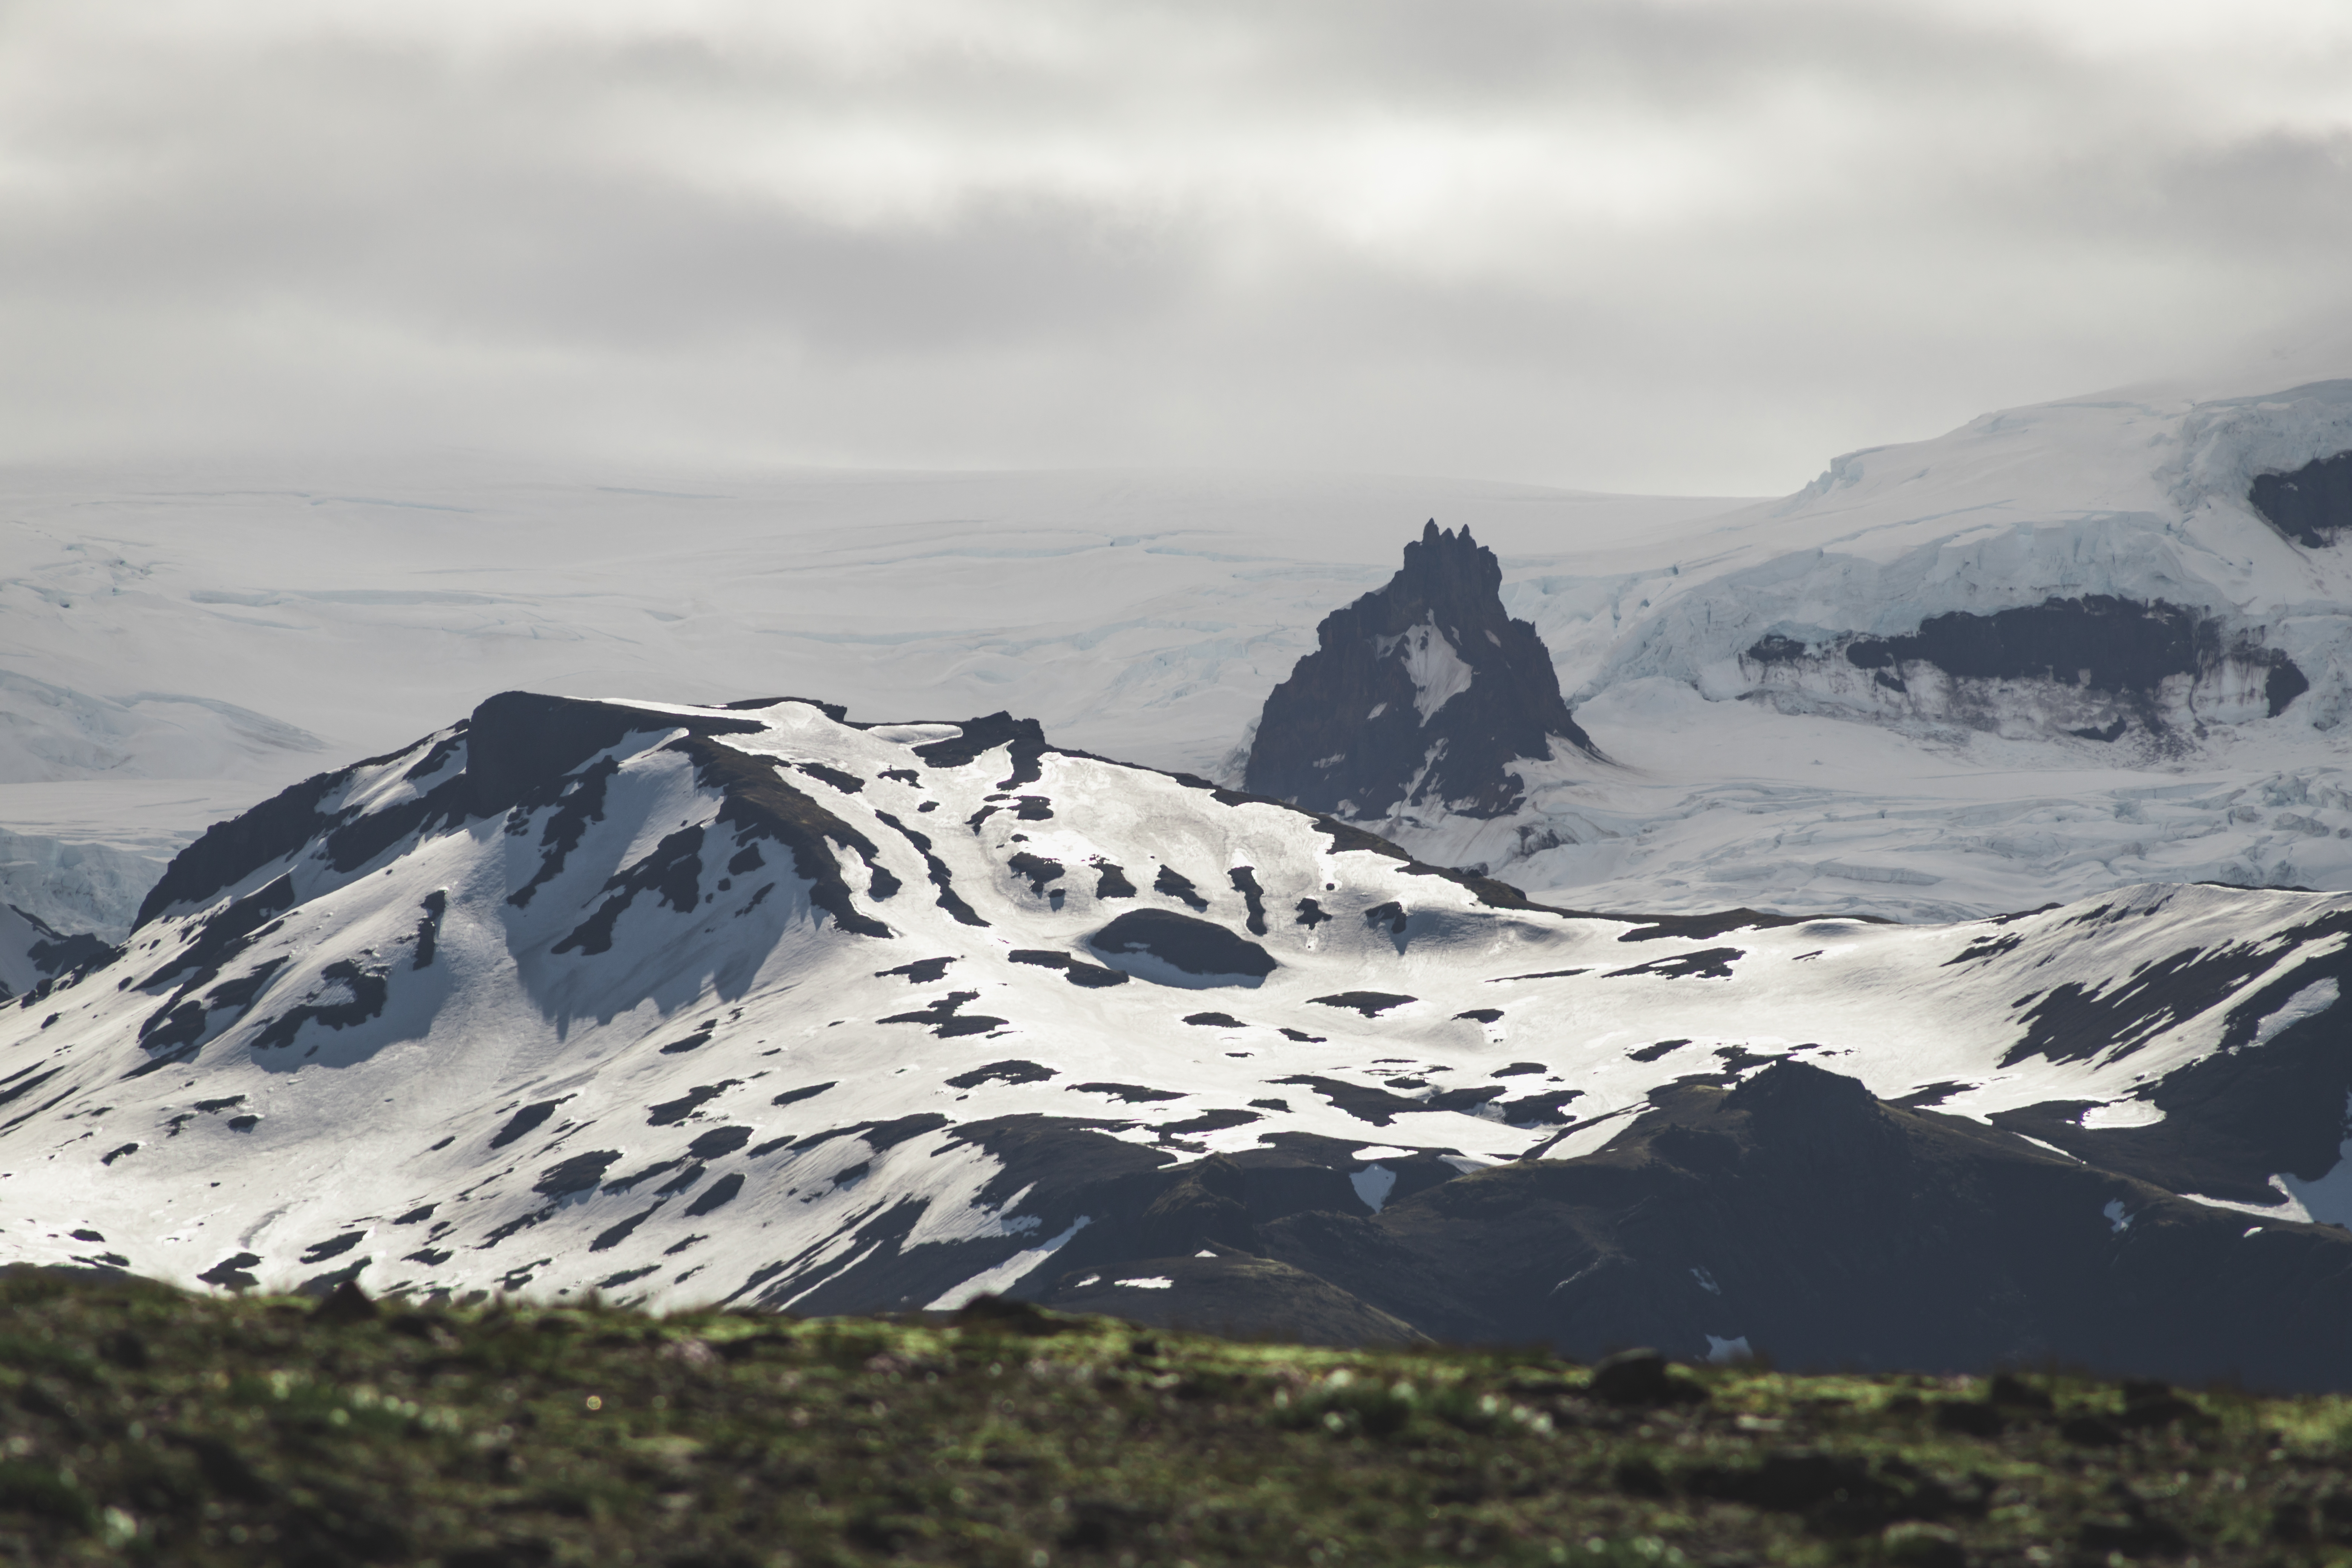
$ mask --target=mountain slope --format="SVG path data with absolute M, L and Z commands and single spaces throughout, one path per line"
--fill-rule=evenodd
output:
M 185 1282 L 467 1295 L 498 1289 L 830 1310 L 952 1305 L 983 1289 L 1241 1321 L 1311 1320 L 1327 1338 L 1454 1331 L 1286 1235 L 1576 1164 L 1690 1092 L 1801 1060 L 1969 1124 L 2011 1151 L 2056 1144 L 2109 1172 L 2082 1194 L 2195 1193 L 2226 1227 L 2329 1241 L 2310 1221 L 2352 1219 L 2341 1160 L 2352 1066 L 2337 1016 L 2352 899 L 2202 888 L 2146 888 L 2095 903 L 1953 929 L 1884 927 L 1843 918 L 1584 916 L 1532 905 L 1506 886 L 1423 865 L 1330 818 L 1053 746 L 1025 720 L 857 726 L 805 700 L 697 709 L 504 695 L 416 745 L 300 784 L 184 851 L 118 957 L 0 1013 L 0 1232 L 13 1258 L 96 1263 Z M 1483 1311 L 1515 1318 L 1507 1287 Z

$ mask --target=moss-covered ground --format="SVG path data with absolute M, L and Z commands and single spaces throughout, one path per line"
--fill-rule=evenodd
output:
M 194 1564 L 1322 1564 L 2026 1563 L 2352 1562 L 2352 1400 L 2276 1400 L 2040 1374 L 1987 1380 L 1779 1374 L 1760 1369 L 1580 1368 L 1538 1352 L 1453 1350 L 1347 1352 L 1226 1341 L 1013 1310 L 948 1321 L 819 1321 L 531 1306 L 418 1311 L 390 1303 L 198 1298 L 141 1283 L 11 1269 L 0 1286 L 0 1561 Z

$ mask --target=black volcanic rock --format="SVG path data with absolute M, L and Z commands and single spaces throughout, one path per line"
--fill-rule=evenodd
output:
M 2263 647 L 2258 637 L 2227 636 L 2222 621 L 2184 605 L 2088 594 L 1980 615 L 1958 610 L 1926 618 L 1914 634 L 1887 637 L 1853 633 L 1819 650 L 1782 635 L 1769 634 L 1747 649 L 1746 659 L 1759 666 L 1795 664 L 1840 653 L 1855 668 L 1872 670 L 1881 686 L 1906 691 L 1906 667 L 1925 662 L 1963 680 L 2047 680 L 2116 697 L 2150 729 L 2161 728 L 2161 693 L 2168 677 L 2204 678 L 2231 662 L 2263 671 L 2269 715 L 2275 718 L 2311 684 L 2285 651 Z M 2120 716 L 2111 729 L 2075 729 L 2079 737 L 2113 742 L 2126 727 Z
M 1555 737 L 1597 756 L 1561 697 L 1550 657 L 1530 623 L 1510 619 L 1499 599 L 1500 563 L 1464 529 L 1440 531 L 1433 520 L 1419 541 L 1406 545 L 1402 568 L 1386 586 L 1327 616 L 1318 628 L 1318 646 L 1267 699 L 1248 761 L 1244 786 L 1249 792 L 1353 817 L 1379 816 L 1399 804 L 1434 805 L 1470 816 L 1496 816 L 1517 808 L 1525 790 L 1505 769 L 1514 760 L 1550 758 Z
M 2249 503 L 2285 536 L 2312 549 L 2332 545 L 2346 529 L 2352 528 L 2352 452 L 2343 452 L 2317 459 L 2290 473 L 2263 473 L 2253 478 L 2249 495 Z

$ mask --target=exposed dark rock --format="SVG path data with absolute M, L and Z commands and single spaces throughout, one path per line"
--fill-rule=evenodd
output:
M 877 973 L 876 978 L 898 976 L 907 978 L 912 984 L 929 984 L 938 983 L 956 959 L 950 955 L 916 961 Z
M 1504 1101 L 1497 1108 L 1505 1122 L 1513 1126 L 1560 1125 L 1574 1121 L 1576 1118 L 1564 1112 L 1562 1109 L 1567 1103 L 1582 1097 L 1582 1090 L 1559 1089 L 1539 1092 Z
M 836 1086 L 835 1080 L 790 1090 L 772 1098 L 771 1105 L 780 1107 L 813 1098 Z
M 2318 458 L 2290 473 L 2265 473 L 2253 478 L 2248 499 L 2252 506 L 2285 536 L 2308 548 L 2324 548 L 2336 542 L 2345 530 L 2352 527 L 2352 451 Z
M 1192 882 L 1169 867 L 1161 866 L 1154 881 L 1154 891 L 1175 899 L 1197 911 L 1205 912 L 1209 907 L 1206 900 L 1198 894 Z
M 1106 956 L 1143 953 L 1190 974 L 1204 978 L 1231 975 L 1262 979 L 1277 966 L 1266 950 L 1217 924 L 1171 911 L 1146 909 L 1122 914 L 1088 938 L 1088 946 Z
M 876 812 L 877 819 L 901 834 L 925 860 L 929 876 L 935 889 L 937 905 L 947 911 L 962 925 L 985 927 L 990 923 L 975 912 L 953 889 L 951 873 L 946 864 L 932 851 L 932 841 L 921 832 L 907 826 L 897 817 L 887 812 Z
M 1190 1026 L 1231 1028 L 1247 1027 L 1244 1022 L 1225 1013 L 1211 1011 L 1188 1015 L 1181 1021 Z
M 2272 1223 L 2248 1237 L 2245 1215 L 2187 1202 L 2154 1186 L 2064 1158 L 1971 1121 L 1883 1105 L 1853 1079 L 1783 1060 L 1730 1091 L 1688 1086 L 1654 1093 L 1652 1109 L 1601 1152 L 1566 1161 L 1523 1161 L 1449 1181 L 1344 1225 L 1301 1214 L 1257 1227 L 1267 1251 L 1435 1337 L 1490 1342 L 1543 1341 L 1575 1357 L 1641 1342 L 1693 1358 L 1736 1336 L 1784 1366 L 1955 1372 L 2055 1363 L 2189 1383 L 2232 1374 L 2257 1387 L 2352 1387 L 2352 1352 L 2339 1328 L 2352 1304 L 2352 1237 L 2326 1226 Z M 2118 1231 L 2102 1211 L 2118 1199 L 2133 1223 Z
M 436 890 L 427 895 L 422 903 L 423 912 L 415 934 L 412 969 L 421 970 L 430 966 L 436 954 L 439 927 L 447 907 L 446 890 Z
M 1504 815 L 1521 803 L 1525 788 L 1505 770 L 1514 761 L 1551 758 L 1555 737 L 1595 755 L 1561 697 L 1550 658 L 1530 622 L 1511 620 L 1499 599 L 1501 570 L 1492 552 L 1432 521 L 1419 541 L 1406 545 L 1402 568 L 1386 586 L 1327 616 L 1318 628 L 1318 646 L 1269 696 L 1252 747 L 1244 788 L 1318 811 L 1375 818 L 1399 804 L 1436 805 L 1479 817 Z
M 752 1137 L 754 1130 L 747 1126 L 736 1125 L 718 1128 L 698 1135 L 688 1146 L 688 1156 L 697 1161 L 707 1161 L 719 1158 L 741 1149 Z
M 244 1289 L 254 1288 L 257 1283 L 257 1278 L 247 1270 L 264 1261 L 260 1255 L 239 1251 L 196 1276 L 199 1280 L 221 1289 Z
M 1050 749 L 1035 719 L 1015 719 L 1002 710 L 978 719 L 958 721 L 962 733 L 959 736 L 914 747 L 915 754 L 935 769 L 964 766 L 998 746 L 1007 746 L 1013 771 L 995 785 L 1000 790 L 1012 790 L 1042 777 L 1040 759 Z
M 705 835 L 702 826 L 689 826 L 666 836 L 646 858 L 613 876 L 600 890 L 611 895 L 590 917 L 554 945 L 551 951 L 558 954 L 577 951 L 587 956 L 610 951 L 617 921 L 642 891 L 656 891 L 659 903 L 681 913 L 692 913 L 699 907 L 702 865 L 699 853 Z
M 1129 1103 L 1164 1100 L 1183 1098 L 1181 1091 L 1158 1089 L 1136 1085 L 1102 1082 L 1069 1085 L 1069 1091 L 1104 1094 Z
M 609 756 L 596 758 L 572 776 L 541 826 L 541 865 L 530 879 L 508 897 L 514 907 L 528 907 L 541 887 L 562 873 L 572 850 L 576 849 L 588 826 L 602 819 L 606 786 L 620 766 L 615 759 Z M 730 863 L 730 875 L 757 865 L 756 849 L 751 865 L 739 868 Z M 521 823 L 509 821 L 509 833 L 528 825 L 526 817 Z
M 599 752 L 621 743 L 632 734 L 684 729 L 693 737 L 759 732 L 764 726 L 759 721 L 699 714 L 657 712 L 614 704 L 512 691 L 489 698 L 475 709 L 467 730 L 467 773 L 473 795 L 471 809 L 475 816 L 502 815 L 534 789 L 565 778 Z
M 1368 1018 L 1374 1017 L 1388 1010 L 1417 1001 L 1414 996 L 1368 991 L 1350 991 L 1308 999 L 1315 1004 L 1356 1011 Z
M 1008 869 L 1029 882 L 1034 896 L 1045 897 L 1047 884 L 1063 877 L 1066 869 L 1060 862 L 1024 851 L 1012 856 L 1006 863 Z
M 930 1026 L 934 1034 L 942 1038 L 988 1033 L 1005 1025 L 1008 1020 L 979 1015 L 959 1016 L 961 1007 L 981 994 L 975 991 L 958 991 L 930 1002 L 920 1010 L 887 1016 L 877 1021 L 885 1024 L 914 1024 Z
M 2266 707 L 2274 718 L 2309 684 L 2284 650 L 2264 647 L 2255 634 L 2229 635 L 2222 622 L 2190 606 L 2091 595 L 1979 615 L 1960 610 L 1928 617 L 1910 635 L 1846 634 L 1820 647 L 1773 633 L 1748 648 L 1745 659 L 1759 666 L 1798 665 L 1840 656 L 1853 668 L 1878 672 L 1890 689 L 1907 689 L 1901 670 L 1915 663 L 1927 663 L 1961 680 L 2042 680 L 2111 697 L 2150 731 L 2166 727 L 2158 699 L 2164 681 L 2178 675 L 2202 679 L 2231 663 L 2265 669 Z M 2072 733 L 2110 742 L 2124 732 L 2120 716 L 2112 726 Z
M 258 1030 L 252 1040 L 256 1048 L 276 1048 L 291 1045 L 303 1024 L 316 1022 L 337 1031 L 382 1016 L 390 990 L 384 974 L 363 970 L 349 960 L 331 963 L 321 972 L 324 981 L 344 984 L 351 994 L 347 1000 L 323 1004 L 307 1004 L 292 1008 Z
M 118 950 L 97 936 L 87 932 L 61 934 L 36 917 L 18 910 L 15 912 L 40 935 L 25 952 L 35 968 L 44 975 L 53 977 L 96 966 L 117 956 Z M 7 995 L 5 986 L 0 986 L 0 999 Z
M 726 1174 L 698 1196 L 684 1211 L 684 1218 L 698 1217 L 710 1213 L 730 1202 L 739 1194 L 745 1182 L 743 1173 L 737 1172 Z
M 649 1108 L 647 1124 L 654 1126 L 674 1125 L 684 1121 L 701 1106 L 741 1080 L 727 1079 L 718 1084 L 693 1087 L 685 1096 Z
M 540 1194 L 558 1198 L 596 1187 L 602 1183 L 605 1172 L 623 1156 L 618 1151 L 599 1151 L 570 1157 L 548 1168 L 534 1184 L 532 1190 Z
M 969 1089 L 989 1081 L 1000 1081 L 1011 1085 L 1045 1081 L 1057 1075 L 1055 1070 L 1026 1060 L 1014 1059 L 992 1063 L 950 1078 L 946 1081 L 951 1087 Z
M 853 851 L 867 869 L 869 899 L 886 900 L 899 891 L 899 880 L 879 863 L 877 847 L 869 838 L 783 780 L 779 763 L 691 735 L 671 746 L 695 762 L 697 781 L 725 795 L 715 825 L 734 827 L 738 844 L 760 838 L 776 842 L 791 852 L 796 875 L 810 884 L 810 904 L 831 914 L 839 929 L 875 938 L 890 936 L 889 927 L 856 910 L 830 845 Z
M 1706 949 L 1651 961 L 1608 973 L 1608 977 L 1644 975 L 1664 977 L 1731 978 L 1731 963 L 1744 956 L 1743 950 L 1723 947 Z
M 1246 926 L 1251 934 L 1260 936 L 1267 935 L 1268 928 L 1265 911 L 1263 890 L 1256 879 L 1254 868 L 1244 866 L 1229 868 L 1229 880 L 1235 890 L 1244 895 L 1246 916 Z
M 529 1104 L 516 1111 L 498 1134 L 491 1139 L 488 1147 L 493 1150 L 504 1147 L 519 1140 L 547 1121 L 561 1103 L 560 1099 Z
M 1137 889 L 1125 874 L 1122 867 L 1107 860 L 1097 858 L 1092 862 L 1098 872 L 1095 896 L 1098 900 L 1130 898 L 1137 896 Z
M 865 781 L 856 775 L 824 763 L 800 760 L 792 765 L 797 770 L 845 794 L 857 794 L 863 791 Z
M 660 1054 L 685 1054 L 709 1043 L 715 1036 L 719 1021 L 715 1018 L 703 1021 L 691 1034 L 660 1047 Z
M 1387 1127 L 1398 1114 L 1425 1113 L 1434 1110 L 1430 1104 L 1381 1089 L 1315 1075 L 1297 1075 L 1272 1080 L 1276 1083 L 1299 1085 L 1314 1089 L 1342 1112 L 1375 1126 Z

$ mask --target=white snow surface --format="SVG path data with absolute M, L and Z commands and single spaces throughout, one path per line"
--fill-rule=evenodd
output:
M 2248 510 L 2251 476 L 2352 447 L 2352 381 L 2274 384 L 2229 382 L 2132 389 L 1990 414 L 1939 438 L 1843 455 L 1797 495 L 1764 502 L 1614 497 L 1454 479 L 1226 474 L 519 474 L 454 458 L 403 468 L 291 466 L 0 474 L 0 896 L 64 929 L 121 934 L 132 903 L 100 871 L 64 867 L 63 847 L 95 846 L 157 868 L 173 843 L 334 758 L 389 750 L 496 689 L 516 688 L 700 701 L 794 691 L 848 703 L 857 717 L 1011 711 L 1040 719 L 1059 742 L 1233 783 L 1265 694 L 1309 648 L 1321 616 L 1386 580 L 1424 516 L 1471 528 L 1502 557 L 1506 604 L 1545 637 L 1580 721 L 1612 762 L 1528 763 L 1526 809 L 1498 823 L 1409 810 L 1372 826 L 1431 861 L 1476 865 L 1556 900 L 1591 908 L 1832 910 L 1918 921 L 1969 918 L 2154 880 L 2352 888 L 2352 547 L 2303 549 Z M 2290 654 L 2312 687 L 2273 719 L 2239 666 L 2163 694 L 2168 733 L 2084 741 L 2079 691 L 1917 680 L 1900 696 L 1849 669 L 1756 666 L 1740 656 L 1768 632 L 1806 642 L 2090 594 L 2170 602 Z M 1446 697 L 1454 650 L 1423 639 L 1423 717 Z
M 722 743 L 784 764 L 789 783 L 871 840 L 898 889 L 878 895 L 857 856 L 841 857 L 857 912 L 887 923 L 887 938 L 841 930 L 769 841 L 765 868 L 728 870 L 738 843 L 663 722 L 696 710 L 652 706 L 647 729 L 614 746 L 602 814 L 526 905 L 552 805 L 432 830 L 339 871 L 318 843 L 142 928 L 119 963 L 0 1019 L 0 1257 L 99 1263 L 188 1285 L 232 1262 L 268 1288 L 298 1287 L 356 1266 L 372 1291 L 607 1293 L 664 1305 L 725 1300 L 789 1307 L 857 1265 L 876 1244 L 857 1228 L 894 1205 L 919 1210 L 902 1249 L 948 1248 L 949 1302 L 1049 1268 L 1076 1225 L 1046 1237 L 1019 1192 L 988 1198 L 998 1159 L 956 1134 L 963 1124 L 1025 1111 L 1092 1118 L 1181 1163 L 1294 1131 L 1343 1141 L 1365 1160 L 1426 1153 L 1473 1165 L 1601 1146 L 1664 1084 L 1722 1062 L 1797 1058 L 1858 1079 L 1885 1100 L 1939 1085 L 1938 1110 L 1977 1117 L 2042 1102 L 2130 1103 L 2150 1079 L 2222 1048 L 2225 1016 L 2342 945 L 2280 933 L 2352 905 L 2352 896 L 2156 885 L 2009 921 L 1936 927 L 1818 921 L 1687 938 L 1631 921 L 1488 905 L 1469 887 L 1373 849 L 1344 849 L 1308 816 L 1102 760 L 1049 752 L 1022 789 L 1051 815 L 1010 816 L 1006 748 L 935 768 L 896 730 L 861 731 L 793 701 L 750 713 L 765 727 Z M 1087 961 L 1087 935 L 1129 910 L 1188 910 L 1150 889 L 1161 865 L 1188 877 L 1227 931 L 1248 929 L 1228 868 L 1254 867 L 1276 968 L 1259 987 L 1211 997 L 1139 979 L 1097 990 L 1010 952 L 1051 948 Z M 2249 977 L 2203 1010 L 2152 1011 L 2115 1047 L 2069 1060 L 2027 1051 L 2034 996 L 2063 984 L 2119 994 L 2150 954 L 2227 953 Z M 286 879 L 291 902 L 220 971 L 258 987 L 248 1009 L 214 1003 L 188 1057 L 138 1043 L 179 982 L 168 973 L 229 900 Z M 357 772 L 326 805 L 390 808 L 453 777 L 466 749 L 446 731 Z M 709 836 L 691 887 L 625 903 L 601 953 L 569 940 L 667 837 L 693 826 Z M 935 901 L 931 868 L 889 816 L 921 828 L 978 927 Z M 1026 852 L 1066 868 L 1045 898 L 1006 862 Z M 1138 893 L 1099 900 L 1089 860 L 1122 865 Z M 359 1001 L 375 985 L 379 1010 L 339 1025 L 296 1011 Z M 1343 1110 L 1329 1086 L 1385 1089 L 1387 1110 Z M 1444 1090 L 1492 1089 L 1472 1110 L 1412 1109 Z M 942 1036 L 929 1026 L 950 1001 L 986 1030 Z M 420 910 L 444 898 L 432 959 L 419 967 Z M 1412 998 L 1367 1016 L 1338 994 L 1366 990 Z M 1239 1029 L 1187 1025 L 1207 999 L 1242 1018 Z M 1394 902 L 1409 913 L 1401 937 L 1364 911 Z M 1725 973 L 1659 973 L 1700 952 Z M 1331 917 L 1302 925 L 1290 913 L 1308 895 Z M 979 1079 L 989 1063 L 1043 1069 Z M 1120 1084 L 1172 1094 L 1130 1100 Z

